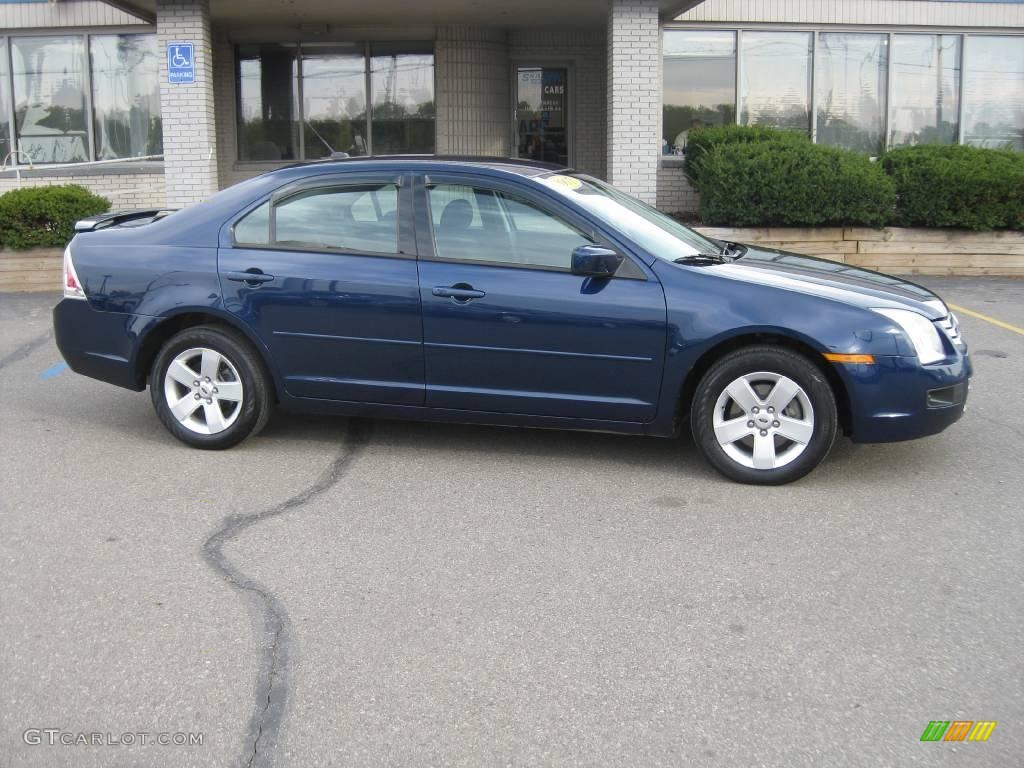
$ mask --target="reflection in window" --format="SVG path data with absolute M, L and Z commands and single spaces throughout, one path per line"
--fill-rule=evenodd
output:
M 882 153 L 885 121 L 888 41 L 887 35 L 851 33 L 821 33 L 819 37 L 816 82 L 817 108 L 817 142 L 866 152 L 875 155 Z
M 956 35 L 900 35 L 893 36 L 893 81 L 891 87 L 890 146 L 937 143 L 948 144 L 957 142 L 958 126 L 960 75 L 960 37 Z
M 5 39 L 0 38 L 0 165 L 13 149 L 13 143 L 11 137 L 11 128 L 9 119 L 11 103 L 9 89 L 8 56 Z
M 707 125 L 717 125 L 735 122 L 736 37 L 733 31 L 683 30 L 667 30 L 664 34 L 663 57 L 663 153 L 681 154 L 684 150 L 689 130 Z
M 371 92 L 373 96 L 372 124 L 373 128 L 373 150 L 375 154 L 430 153 L 434 151 L 435 142 L 434 63 L 431 44 L 375 44 L 371 48 Z
M 94 121 L 95 157 L 100 160 L 162 154 L 162 136 L 156 35 L 95 35 L 90 38 Z
M 274 242 L 298 247 L 326 248 L 387 253 L 398 253 L 397 216 L 397 187 L 392 184 L 373 187 L 316 189 L 287 198 L 274 208 Z
M 297 75 L 296 48 L 288 45 L 267 44 L 240 46 L 238 50 L 238 128 L 239 158 L 243 160 L 262 161 L 296 160 L 298 140 Z
M 329 157 L 332 152 L 345 152 L 353 156 L 367 154 L 367 132 L 365 58 L 363 46 L 354 44 L 303 45 L 302 72 L 305 157 L 309 159 Z
M 233 230 L 235 243 L 241 245 L 266 245 L 270 243 L 269 232 L 269 220 L 270 202 L 265 202 L 236 223 Z
M 31 37 L 11 39 L 16 128 L 18 145 L 35 163 L 61 163 L 85 161 L 89 159 L 85 106 L 84 76 L 85 54 L 83 37 L 68 36 L 64 37 Z
M 592 241 L 559 219 L 527 202 L 506 194 L 459 185 L 438 184 L 429 188 L 428 192 L 437 256 L 443 259 L 478 261 L 531 266 L 570 268 L 574 249 Z
M 1009 147 L 1024 151 L 1024 37 L 996 36 L 967 36 L 966 43 L 964 74 L 964 143 L 990 148 Z
M 764 32 L 748 31 L 743 33 L 741 54 L 743 63 L 741 89 L 740 122 L 744 125 L 762 125 L 810 133 L 810 97 L 812 66 L 813 34 L 806 32 Z

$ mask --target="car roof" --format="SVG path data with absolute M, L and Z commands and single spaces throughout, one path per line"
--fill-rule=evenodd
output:
M 447 155 L 409 154 L 405 155 L 379 155 L 323 159 L 289 165 L 272 172 L 303 168 L 320 168 L 331 167 L 343 170 L 359 168 L 388 169 L 406 168 L 421 170 L 433 169 L 438 170 L 454 167 L 484 168 L 529 177 L 537 176 L 555 171 L 569 172 L 573 169 L 558 164 L 525 159 L 493 156 Z

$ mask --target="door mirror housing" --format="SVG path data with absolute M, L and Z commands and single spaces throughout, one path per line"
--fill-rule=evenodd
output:
M 611 249 L 600 245 L 582 245 L 573 251 L 571 272 L 576 275 L 599 278 L 609 278 L 613 276 L 623 262 L 623 256 Z

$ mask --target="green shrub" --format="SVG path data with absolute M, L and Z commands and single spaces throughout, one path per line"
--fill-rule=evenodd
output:
M 701 174 L 703 163 L 713 149 L 726 145 L 754 143 L 776 142 L 805 145 L 810 144 L 810 139 L 805 133 L 789 130 L 783 130 L 762 126 L 743 126 L 731 124 L 713 126 L 690 131 L 687 139 L 685 171 L 691 182 L 699 190 L 701 185 Z
M 904 226 L 955 227 L 979 230 L 1002 228 L 1024 229 L 1024 154 L 1008 150 L 984 149 L 966 146 L 923 145 L 892 150 L 883 156 L 881 163 L 895 184 L 897 195 L 896 216 L 892 223 Z
M 108 211 L 111 203 L 106 199 L 93 194 L 83 187 L 75 185 L 61 185 L 16 189 L 0 195 L 0 245 L 13 249 L 25 249 L 33 247 L 62 247 L 72 238 L 74 224 L 77 220 Z
M 892 218 L 895 200 L 894 186 L 879 163 L 872 163 L 866 155 L 803 141 L 789 140 L 745 143 L 727 143 L 709 149 L 701 163 L 700 214 L 705 224 L 732 226 L 805 226 L 844 225 L 883 226 Z

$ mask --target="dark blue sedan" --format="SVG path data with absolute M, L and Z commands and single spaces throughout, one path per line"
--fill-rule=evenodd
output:
M 742 483 L 781 484 L 804 476 L 826 456 L 840 429 L 857 442 L 897 441 L 938 433 L 962 415 L 972 368 L 954 316 L 935 294 L 907 281 L 821 259 L 708 239 L 597 179 L 552 166 L 501 159 L 405 157 L 341 160 L 284 168 L 231 187 L 204 203 L 168 215 L 152 210 L 107 215 L 83 221 L 65 254 L 63 299 L 53 311 L 58 346 L 72 370 L 131 390 L 149 389 L 156 412 L 171 433 L 192 447 L 218 449 L 230 447 L 262 428 L 275 404 L 294 411 L 605 431 L 673 437 L 689 422 L 695 441 L 715 469 Z

